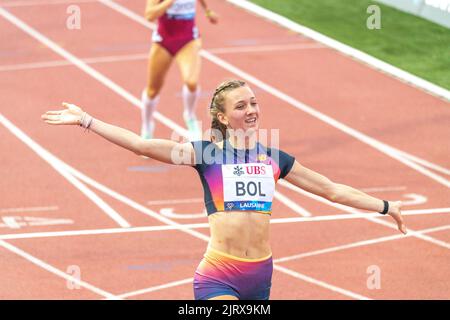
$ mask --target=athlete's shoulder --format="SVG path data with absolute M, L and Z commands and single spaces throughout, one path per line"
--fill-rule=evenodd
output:
M 295 157 L 288 153 L 278 148 L 270 147 L 271 148 L 267 148 L 267 155 L 277 163 L 280 169 L 280 178 L 283 178 L 289 173 L 293 166 L 295 162 Z
M 221 150 L 219 146 L 215 143 L 211 141 L 203 140 L 196 141 L 190 141 L 194 149 L 195 155 L 195 161 L 196 167 L 200 165 L 210 165 L 216 163 L 222 163 L 218 161 L 221 159 Z

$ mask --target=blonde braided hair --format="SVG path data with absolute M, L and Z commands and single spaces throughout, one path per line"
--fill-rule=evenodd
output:
M 221 123 L 217 117 L 218 113 L 225 113 L 225 101 L 226 93 L 237 88 L 241 87 L 246 86 L 246 82 L 240 80 L 236 80 L 232 79 L 221 83 L 216 89 L 213 95 L 210 105 L 210 113 L 212 120 L 211 126 L 212 132 L 211 137 L 211 141 L 219 141 L 227 137 L 227 126 Z M 216 131 L 220 131 L 221 136 L 214 133 Z

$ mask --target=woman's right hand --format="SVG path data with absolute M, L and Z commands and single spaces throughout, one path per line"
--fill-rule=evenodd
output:
M 80 125 L 82 116 L 84 112 L 81 108 L 73 104 L 65 103 L 61 103 L 66 109 L 55 111 L 48 111 L 40 117 L 47 123 L 53 125 Z

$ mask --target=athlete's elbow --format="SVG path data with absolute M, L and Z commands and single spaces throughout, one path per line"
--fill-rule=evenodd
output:
M 132 148 L 129 149 L 134 153 L 139 156 L 144 155 L 145 150 L 145 146 L 144 142 L 145 140 L 141 138 L 139 138 L 134 144 L 133 142 Z
M 341 202 L 343 198 L 342 199 L 343 196 L 339 190 L 339 188 L 336 184 L 332 183 L 324 187 L 324 192 L 323 197 L 331 202 L 336 203 L 337 203 Z

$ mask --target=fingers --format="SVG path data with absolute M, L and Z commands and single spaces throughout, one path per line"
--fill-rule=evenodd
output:
M 401 231 L 403 234 L 407 234 L 407 229 L 405 224 L 401 215 L 401 214 L 400 210 L 398 213 L 393 215 L 393 217 L 397 223 L 399 231 Z
M 64 123 L 60 120 L 44 120 L 47 124 L 56 125 L 60 125 Z
M 403 234 L 407 234 L 407 230 L 406 226 L 403 221 L 402 217 L 400 215 L 398 223 L 398 228 Z
M 59 114 L 51 114 L 47 113 L 43 115 L 42 114 L 41 118 L 46 121 L 46 120 L 51 121 L 60 121 L 60 117 Z
M 59 111 L 48 111 L 44 114 L 47 115 L 59 115 L 64 111 L 60 110 L 57 110 Z

